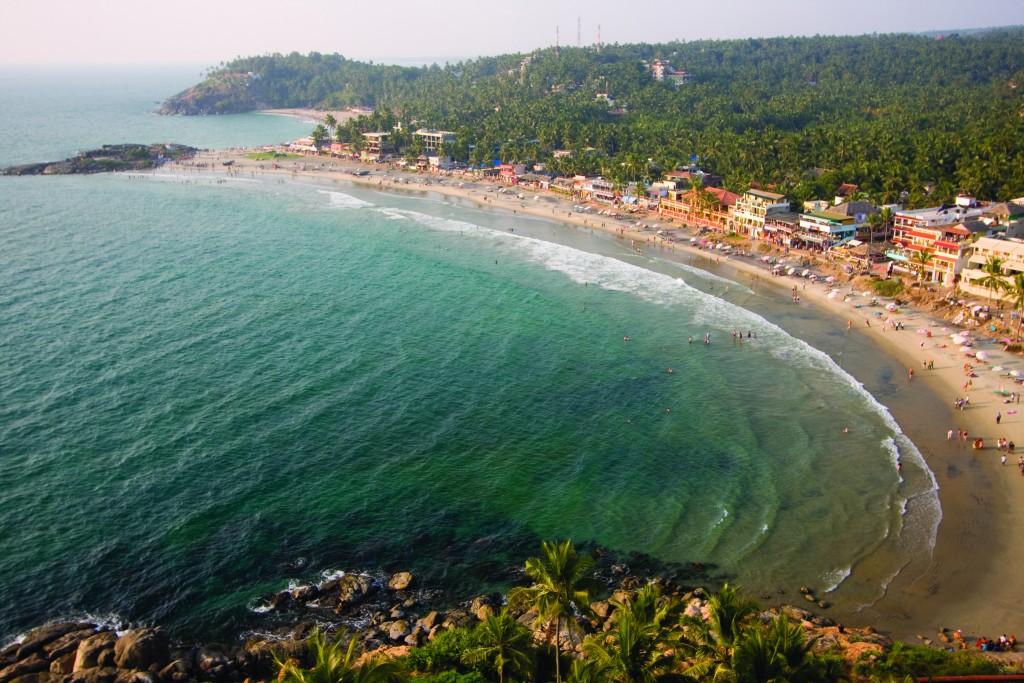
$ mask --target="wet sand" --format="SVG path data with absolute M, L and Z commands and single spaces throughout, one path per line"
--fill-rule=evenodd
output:
M 829 299 L 827 285 L 786 276 L 774 278 L 757 259 L 733 257 L 696 249 L 686 241 L 670 243 L 660 240 L 652 229 L 640 229 L 638 222 L 678 229 L 655 214 L 621 219 L 574 211 L 571 201 L 548 192 L 517 187 L 501 195 L 497 183 L 451 177 L 440 183 L 438 176 L 385 171 L 383 167 L 317 157 L 273 162 L 246 160 L 244 151 L 221 151 L 195 159 L 217 173 L 249 174 L 268 173 L 328 179 L 389 191 L 430 191 L 505 213 L 556 220 L 582 229 L 603 230 L 636 249 L 678 261 L 691 258 L 695 266 L 716 259 L 715 272 L 777 295 L 783 303 L 791 297 L 791 286 L 798 284 L 801 307 L 815 316 L 817 326 L 860 346 L 860 358 L 872 358 L 870 363 L 849 362 L 857 353 L 847 355 L 843 367 L 866 386 L 891 413 L 924 456 L 937 481 L 943 516 L 932 556 L 920 558 L 896 577 L 881 600 L 857 613 L 829 615 L 857 626 L 871 625 L 898 638 L 912 642 L 917 634 L 932 639 L 940 628 L 961 629 L 968 638 L 1024 632 L 1024 608 L 1016 599 L 1024 585 L 1024 578 L 1014 570 L 1024 562 L 1024 543 L 1017 542 L 1015 515 L 1024 508 L 1024 480 L 1013 455 L 1001 466 L 995 440 L 1001 436 L 1022 445 L 1017 453 L 1024 453 L 1024 417 L 994 393 L 998 389 L 1024 391 L 1006 373 L 1024 369 L 1022 358 L 1003 352 L 998 344 L 982 343 L 975 348 L 991 355 L 985 363 L 966 357 L 949 337 L 959 329 L 907 306 L 890 315 L 880 306 L 867 306 L 870 299 L 846 284 L 835 287 L 838 296 Z M 964 361 L 973 361 L 975 372 L 968 410 L 953 410 L 954 398 L 964 396 Z M 967 442 L 947 441 L 947 429 L 967 429 L 971 439 L 984 438 L 985 450 L 974 451 Z M 879 321 L 889 318 L 904 323 L 903 331 L 885 330 Z M 836 358 L 828 340 L 820 335 L 809 341 Z M 798 324 L 789 325 L 786 331 L 806 340 Z M 359 178 L 351 172 L 358 168 L 371 174 Z M 934 360 L 934 369 L 924 369 L 921 363 Z M 221 165 L 232 160 L 230 171 Z

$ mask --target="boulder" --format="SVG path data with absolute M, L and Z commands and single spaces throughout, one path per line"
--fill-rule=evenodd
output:
M 39 652 L 35 652 L 28 656 L 0 670 L 0 683 L 6 683 L 20 677 L 30 674 L 45 672 L 49 672 L 50 663 Z
M 22 660 L 34 653 L 42 651 L 46 645 L 69 633 L 89 628 L 95 632 L 95 626 L 84 622 L 60 622 L 34 629 L 28 632 L 19 645 L 15 656 L 15 660 Z
M 74 663 L 78 652 L 69 652 L 59 657 L 51 660 L 49 671 L 56 676 L 63 676 L 72 673 L 74 669 Z
M 408 622 L 405 620 L 402 619 L 392 622 L 388 631 L 389 638 L 393 641 L 400 641 L 410 634 L 410 628 Z
M 107 650 L 112 652 L 117 636 L 113 631 L 103 631 L 81 641 L 76 651 L 76 658 L 73 667 L 74 672 L 97 667 L 100 654 Z
M 412 585 L 414 578 L 410 572 L 405 571 L 394 574 L 388 582 L 388 588 L 394 590 L 406 590 Z
M 318 597 L 319 593 L 319 589 L 314 585 L 305 585 L 294 588 L 290 592 L 292 599 L 298 602 L 308 602 Z
M 219 645 L 209 645 L 200 648 L 196 653 L 195 658 L 196 667 L 202 672 L 206 672 L 218 666 L 222 666 L 228 663 L 229 659 L 227 655 Z
M 115 663 L 118 668 L 126 669 L 145 670 L 155 666 L 157 671 L 169 662 L 169 649 L 170 641 L 169 634 L 161 628 L 142 628 L 127 632 L 116 641 L 114 647 Z
M 608 600 L 602 600 L 592 603 L 590 606 L 593 612 L 600 618 L 605 619 L 609 616 L 612 610 L 612 606 Z
M 75 653 L 81 641 L 96 634 L 96 629 L 90 626 L 86 628 L 72 631 L 47 644 L 43 649 L 47 658 L 52 661 L 69 653 Z
M 339 602 L 347 605 L 352 604 L 357 604 L 361 602 L 374 591 L 375 587 L 370 577 L 359 575 L 347 574 L 338 580 L 338 587 L 339 593 L 338 598 Z
M 495 614 L 497 610 L 496 605 L 500 606 L 500 596 L 496 599 L 492 596 L 487 595 L 483 596 L 479 596 L 473 599 L 470 605 L 469 610 L 476 618 L 482 621 Z
M 121 670 L 115 679 L 114 683 L 160 683 L 157 675 L 149 671 L 131 670 Z
M 439 617 L 438 612 L 432 611 L 425 616 L 417 621 L 416 624 L 428 631 L 432 630 L 438 623 Z
M 49 672 L 41 672 L 37 673 L 29 674 L 13 679 L 10 683 L 53 683 L 60 679 Z
M 112 667 L 93 667 L 80 670 L 77 670 L 63 679 L 61 683 L 114 683 L 119 673 L 119 669 Z

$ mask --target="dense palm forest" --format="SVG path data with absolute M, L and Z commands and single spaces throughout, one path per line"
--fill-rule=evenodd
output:
M 313 106 L 331 108 L 355 105 L 374 107 L 374 114 L 351 121 L 333 132 L 340 141 L 356 141 L 362 131 L 386 129 L 397 123 L 456 131 L 459 139 L 446 150 L 458 159 L 480 163 L 494 159 L 545 162 L 554 173 L 603 173 L 624 181 L 649 180 L 698 156 L 704 169 L 724 176 L 730 190 L 744 190 L 752 183 L 775 187 L 795 200 L 829 196 L 839 183 L 856 183 L 870 198 L 887 203 L 901 199 L 910 206 L 948 201 L 961 191 L 983 199 L 1004 200 L 1024 194 L 1024 29 L 1008 29 L 967 36 L 925 37 L 904 34 L 707 41 L 538 50 L 528 55 L 506 55 L 420 68 L 367 64 L 335 55 L 270 55 L 236 59 L 210 72 L 203 86 L 209 88 L 230 73 L 253 73 L 241 93 L 244 108 Z M 647 65 L 660 58 L 690 75 L 681 88 L 655 79 Z M 573 150 L 572 157 L 551 158 L 555 149 Z

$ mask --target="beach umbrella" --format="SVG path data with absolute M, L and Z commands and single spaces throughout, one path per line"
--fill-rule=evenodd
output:
M 1022 374 L 1020 370 L 1011 370 L 1009 373 L 1010 376 L 1015 377 L 1020 377 Z
M 967 346 L 961 346 L 959 351 L 966 353 L 972 351 L 971 347 Z
M 917 331 L 918 334 L 927 334 L 928 332 L 929 331 L 925 328 L 919 328 Z
M 891 302 L 885 305 L 886 310 L 891 311 L 892 311 L 897 308 L 895 304 Z
M 808 276 L 810 272 L 809 269 L 804 269 L 801 273 L 802 278 L 803 277 L 807 277 Z
M 833 291 L 828 293 L 828 298 L 832 299 L 836 298 L 838 293 L 835 291 Z
M 826 278 L 826 282 L 831 283 L 835 282 L 836 278 L 835 276 L 829 276 Z
M 988 354 L 987 353 L 983 351 L 979 351 L 976 355 L 976 359 L 983 361 L 987 359 L 988 358 Z
M 995 372 L 999 372 L 1003 371 L 1003 367 L 998 365 L 991 367 L 991 371 Z

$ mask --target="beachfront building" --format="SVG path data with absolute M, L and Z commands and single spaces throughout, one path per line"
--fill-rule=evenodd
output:
M 583 185 L 585 189 L 589 184 L 589 190 L 591 198 L 601 203 L 611 204 L 615 202 L 616 196 L 613 183 L 609 180 L 602 177 L 598 177 L 590 180 Z
M 731 209 L 739 198 L 739 195 L 720 188 L 708 187 L 703 190 L 669 191 L 665 197 L 661 199 L 658 210 L 664 216 L 681 220 L 685 223 L 709 228 L 719 232 L 726 233 L 730 231 Z
M 574 178 L 561 177 L 561 176 L 553 179 L 548 187 L 551 191 L 571 197 L 576 193 L 576 184 L 577 180 Z
M 439 152 L 443 144 L 450 144 L 456 141 L 457 135 L 455 132 L 426 129 L 420 129 L 414 132 L 414 136 L 420 140 L 422 150 L 429 155 L 430 152 Z
M 1009 295 L 990 290 L 979 284 L 988 274 L 983 268 L 992 256 L 1002 261 L 1002 269 L 1007 283 L 1011 282 L 1014 276 L 1019 273 L 1024 273 L 1024 240 L 1001 237 L 987 237 L 979 237 L 971 246 L 967 259 L 962 271 L 959 286 L 966 293 L 998 299 L 1003 298 L 1010 299 Z
M 742 194 L 732 207 L 732 230 L 738 234 L 757 238 L 761 238 L 767 218 L 770 214 L 789 211 L 790 204 L 784 195 L 752 188 Z
M 800 213 L 789 211 L 776 211 L 766 216 L 761 239 L 782 247 L 799 247 L 804 245 L 797 236 L 799 232 Z
M 956 206 L 950 207 L 943 206 L 917 210 L 901 210 L 894 213 L 893 248 L 885 252 L 888 258 L 920 272 L 927 280 L 934 280 L 944 285 L 952 285 L 966 262 L 972 235 L 985 235 L 989 227 L 979 220 L 985 210 L 969 197 L 958 197 Z
M 362 161 L 378 162 L 395 151 L 393 145 L 390 141 L 390 133 L 378 131 L 376 132 L 367 132 L 363 133 L 363 148 L 360 153 Z
M 817 210 L 801 213 L 799 221 L 799 230 L 797 237 L 805 243 L 825 250 L 854 238 L 856 231 L 855 221 L 854 217 L 838 212 L 826 210 Z

